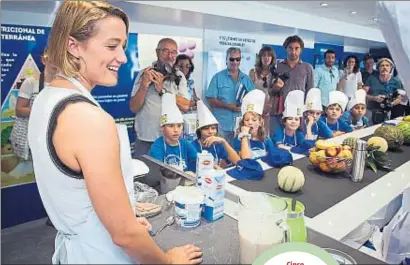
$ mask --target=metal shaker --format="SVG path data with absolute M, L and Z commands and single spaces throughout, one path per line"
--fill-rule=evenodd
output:
M 354 182 L 361 182 L 363 178 L 366 160 L 367 150 L 367 142 L 363 140 L 358 139 L 356 142 L 353 155 L 353 160 L 351 176 L 351 180 Z

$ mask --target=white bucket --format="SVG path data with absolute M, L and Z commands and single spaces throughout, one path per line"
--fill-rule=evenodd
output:
M 178 186 L 173 193 L 173 199 L 175 203 L 175 208 L 176 222 L 179 226 L 188 228 L 191 227 L 196 227 L 200 225 L 200 221 L 202 209 L 205 197 L 205 193 L 200 189 L 196 187 Z

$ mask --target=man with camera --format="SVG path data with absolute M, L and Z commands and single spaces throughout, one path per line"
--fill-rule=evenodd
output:
M 167 92 L 175 94 L 177 99 L 177 104 L 182 113 L 189 110 L 190 104 L 186 79 L 181 71 L 175 69 L 174 66 L 177 55 L 177 44 L 172 38 L 164 38 L 159 41 L 156 49 L 157 61 L 151 66 L 140 71 L 136 79 L 131 93 L 130 106 L 131 111 L 135 114 L 135 121 L 134 126 L 136 133 L 136 139 L 134 149 L 134 157 L 136 158 L 143 154 L 147 154 L 151 145 L 161 134 L 160 127 L 161 105 L 161 95 Z
M 241 60 L 241 49 L 234 47 L 229 47 L 226 52 L 226 62 L 227 68 L 217 73 L 213 76 L 207 89 L 205 95 L 212 109 L 213 114 L 219 122 L 220 126 L 219 132 L 223 138 L 227 140 L 231 145 L 235 134 L 234 131 L 237 118 L 240 117 L 241 105 L 242 99 L 246 93 L 255 88 L 254 85 L 249 76 L 242 72 L 239 68 Z
M 401 82 L 398 78 L 391 75 L 394 64 L 389 58 L 383 58 L 378 61 L 378 67 L 379 75 L 377 76 L 372 75 L 368 77 L 365 84 L 365 88 L 368 92 L 367 97 L 368 100 L 369 118 L 374 124 L 378 124 L 390 119 L 392 119 L 404 115 L 404 110 L 401 114 L 401 103 L 402 97 L 405 93 Z
M 277 75 L 272 75 L 273 77 L 271 81 L 272 87 L 270 94 L 274 97 L 272 110 L 271 113 L 271 135 L 273 135 L 275 128 L 281 124 L 283 109 L 284 111 L 284 102 L 289 92 L 293 90 L 302 90 L 306 94 L 309 89 L 313 87 L 314 81 L 313 67 L 308 63 L 303 62 L 300 58 L 301 53 L 304 47 L 304 42 L 299 36 L 296 35 L 290 36 L 284 41 L 283 46 L 287 52 L 287 58 L 277 64 L 277 70 L 276 68 Z

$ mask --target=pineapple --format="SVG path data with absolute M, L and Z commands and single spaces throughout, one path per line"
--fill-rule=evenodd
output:
M 356 145 L 357 138 L 353 137 L 349 137 L 344 140 L 342 145 L 346 145 L 351 147 L 351 149 L 352 151 L 355 147 L 355 143 Z

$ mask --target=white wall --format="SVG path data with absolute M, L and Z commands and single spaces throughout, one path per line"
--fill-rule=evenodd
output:
M 221 16 L 264 23 L 272 24 L 301 29 L 355 38 L 361 37 L 361 39 L 383 42 L 385 41 L 379 29 L 377 29 L 361 26 L 343 21 L 339 21 L 316 16 L 283 8 L 254 1 L 128 1 L 137 3 L 155 6 L 171 8 Z

